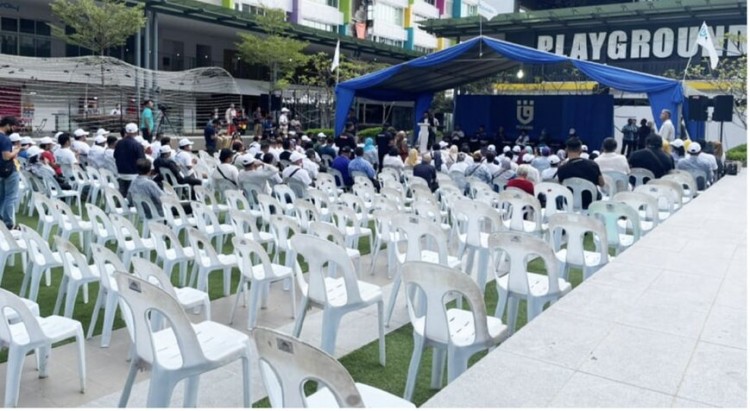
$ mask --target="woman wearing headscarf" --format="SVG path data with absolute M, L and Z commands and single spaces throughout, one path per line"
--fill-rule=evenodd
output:
M 378 166 L 378 153 L 377 149 L 374 144 L 374 142 L 372 138 L 369 137 L 365 139 L 364 152 L 363 158 L 367 161 L 377 170 Z
M 444 166 L 446 171 L 450 169 L 452 165 L 456 163 L 458 155 L 458 147 L 455 145 L 451 145 L 449 149 L 448 154 L 445 158 Z

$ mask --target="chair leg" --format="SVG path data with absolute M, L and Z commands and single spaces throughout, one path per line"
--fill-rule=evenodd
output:
M 18 404 L 18 400 L 20 389 L 20 383 L 25 354 L 21 348 L 16 347 L 12 347 L 9 349 L 6 375 L 5 397 L 4 406 L 7 408 L 16 407 Z
M 508 326 L 509 331 L 509 335 L 511 335 L 515 332 L 518 313 L 519 301 L 520 301 L 518 297 L 513 295 L 509 295 L 508 300 L 507 314 L 507 318 L 506 322 Z
M 86 387 L 86 366 L 85 347 L 85 343 L 82 325 L 78 324 L 76 331 L 76 339 L 78 358 L 78 367 L 80 386 L 80 392 L 84 394 Z
M 414 347 L 409 367 L 404 395 L 404 399 L 411 401 L 413 394 L 422 354 L 424 346 L 424 338 L 416 333 L 413 333 Z
M 431 383 L 430 387 L 433 389 L 440 389 L 442 386 L 444 375 L 446 356 L 447 353 L 445 348 L 434 347 L 433 350 Z
M 378 316 L 378 321 L 379 343 L 379 361 L 381 366 L 385 367 L 386 363 L 386 354 L 385 335 L 384 312 L 384 305 L 382 300 L 377 302 Z
M 499 287 L 497 287 L 498 296 L 498 300 L 494 316 L 499 319 L 501 319 L 505 311 L 508 298 L 508 290 L 505 290 Z
M 246 408 L 250 408 L 252 405 L 251 388 L 252 387 L 251 380 L 251 373 L 250 362 L 251 354 L 249 348 L 246 351 L 246 355 L 242 357 L 243 381 L 243 406 Z
M 147 396 L 147 400 L 146 407 L 151 408 L 163 408 L 168 407 L 174 390 L 175 384 L 168 376 L 161 375 L 161 373 L 155 372 L 152 371 L 152 375 Z
M 101 347 L 108 347 L 110 343 L 112 334 L 115 315 L 118 307 L 118 299 L 117 295 L 113 292 L 109 292 L 107 296 L 105 308 L 103 328 L 102 330 Z
M 255 327 L 256 323 L 257 314 L 258 308 L 260 304 L 261 294 L 261 288 L 264 284 L 257 281 L 252 281 L 250 285 L 250 301 L 248 305 L 248 316 L 247 325 L 248 331 Z
M 223 270 L 223 287 L 224 295 L 225 297 L 229 295 L 230 294 L 231 272 L 231 267 L 225 267 Z
M 323 312 L 321 344 L 321 349 L 332 356 L 335 356 L 335 347 L 339 325 L 342 315 L 338 310 L 325 308 Z
M 79 286 L 70 280 L 68 283 L 68 288 L 66 294 L 64 316 L 68 318 L 72 318 L 73 313 L 78 290 Z
M 467 369 L 469 357 L 471 356 L 472 352 L 464 349 L 457 348 L 453 346 L 449 345 L 447 349 L 448 353 L 447 355 L 448 385 L 459 376 Z
M 199 388 L 200 375 L 196 375 L 188 378 L 185 385 L 183 408 L 194 408 L 196 407 Z
M 298 308 L 298 313 L 295 322 L 293 333 L 293 337 L 299 338 L 304 320 L 306 315 L 308 302 L 308 298 L 305 294 L 301 303 Z
M 401 276 L 400 269 L 398 269 L 395 275 L 388 304 L 386 311 L 385 326 L 389 327 L 391 318 L 395 305 L 397 296 L 400 289 L 401 281 Z
M 53 315 L 58 315 L 60 308 L 62 304 L 63 297 L 66 293 L 67 287 L 69 280 L 67 276 L 63 276 L 63 278 L 59 288 L 57 297 L 53 311 Z
M 105 297 L 104 292 L 105 292 L 103 287 L 100 287 L 99 290 L 93 311 L 86 338 L 91 339 L 93 335 L 94 329 L 98 321 L 98 316 L 103 304 L 103 301 Z

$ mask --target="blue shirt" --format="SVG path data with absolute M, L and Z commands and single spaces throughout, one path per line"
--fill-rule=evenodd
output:
M 375 176 L 375 171 L 372 165 L 362 157 L 357 157 L 353 160 L 348 163 L 348 169 L 350 174 L 356 171 L 365 173 L 372 180 Z
M 151 108 L 149 107 L 145 107 L 142 113 L 141 118 L 141 128 L 147 128 L 151 132 L 154 128 L 154 123 L 153 112 Z
M 137 174 L 136 161 L 141 158 L 145 158 L 143 146 L 131 137 L 127 137 L 117 142 L 113 154 L 117 168 L 118 174 Z
M 349 165 L 350 161 L 347 157 L 343 156 L 337 156 L 333 161 L 331 165 L 332 168 L 337 170 L 341 173 L 344 180 L 344 185 L 349 186 L 353 185 L 353 181 L 349 173 Z

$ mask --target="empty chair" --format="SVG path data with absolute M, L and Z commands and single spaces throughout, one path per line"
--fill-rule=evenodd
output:
M 188 246 L 183 246 L 178 237 L 170 228 L 162 224 L 155 222 L 149 223 L 151 235 L 155 248 L 157 259 L 162 265 L 165 274 L 170 278 L 175 266 L 179 266 L 179 284 L 184 287 L 186 283 L 188 264 L 196 259 L 193 249 Z
M 30 265 L 28 269 L 24 271 L 24 275 L 19 296 L 23 296 L 27 295 L 30 300 L 36 301 L 38 294 L 40 281 L 43 274 L 46 274 L 46 285 L 51 286 L 51 277 L 50 272 L 52 268 L 63 267 L 62 257 L 61 259 L 59 252 L 52 252 L 47 241 L 40 236 L 36 231 L 22 224 L 20 224 L 22 239 L 26 244 Z
M 65 200 L 76 199 L 77 208 L 79 215 L 82 211 L 81 200 L 81 193 L 76 190 L 66 190 L 62 189 L 56 179 L 52 178 L 47 178 L 43 180 L 43 182 L 47 188 L 47 191 L 52 199 Z
M 375 250 L 371 255 L 371 265 L 370 272 L 374 274 L 375 265 L 382 245 L 386 245 L 386 251 L 388 259 L 387 272 L 389 279 L 393 270 L 396 265 L 396 248 L 398 244 L 399 237 L 396 231 L 391 229 L 391 219 L 395 214 L 393 209 L 376 209 L 373 213 L 375 224 Z
M 111 221 L 114 227 L 117 240 L 119 254 L 125 266 L 130 268 L 130 261 L 133 256 L 138 256 L 149 255 L 154 248 L 153 240 L 150 238 L 143 238 L 133 224 L 125 218 L 114 213 L 111 217 Z
M 297 198 L 294 203 L 294 217 L 300 225 L 300 227 L 303 232 L 308 232 L 310 223 L 322 220 L 316 207 L 309 201 Z
M 513 231 L 517 231 L 533 235 L 541 236 L 543 231 L 542 224 L 542 209 L 539 201 L 536 197 L 524 192 L 513 190 L 506 190 L 498 195 L 498 207 L 504 210 L 501 214 L 503 225 Z
M 665 180 L 675 181 L 683 187 L 683 203 L 686 203 L 690 201 L 698 195 L 698 188 L 696 180 L 691 175 L 687 175 L 684 173 L 671 173 L 664 176 L 660 179 Z
M 482 291 L 472 279 L 459 270 L 424 262 L 407 262 L 403 268 L 403 277 L 406 290 L 409 315 L 413 327 L 414 347 L 408 373 L 404 397 L 408 401 L 412 397 L 424 346 L 433 347 L 432 389 L 439 389 L 442 384 L 444 365 L 447 359 L 447 379 L 449 384 L 467 369 L 470 357 L 477 352 L 494 347 L 506 337 L 507 328 L 499 318 L 487 316 Z M 469 302 L 470 309 L 448 308 L 447 303 L 457 296 L 464 298 Z
M 184 208 L 179 200 L 175 197 L 165 195 L 160 198 L 162 204 L 166 225 L 172 228 L 173 232 L 179 236 L 181 232 L 189 227 L 196 227 L 197 225 L 196 217 L 189 217 L 186 213 Z
M 4 224 L 0 224 L 0 285 L 2 282 L 3 276 L 8 259 L 9 258 L 15 258 L 15 254 L 20 254 L 22 258 L 22 263 L 23 271 L 26 272 L 27 262 L 27 244 L 22 239 L 22 235 L 16 230 L 18 239 L 12 233 Z
M 635 187 L 645 184 L 650 180 L 655 179 L 655 176 L 653 172 L 649 170 L 644 168 L 637 168 L 631 168 L 628 178 L 631 185 Z
M 588 211 L 591 216 L 599 218 L 604 222 L 607 232 L 607 238 L 609 245 L 615 248 L 617 254 L 623 250 L 631 246 L 640 239 L 641 233 L 640 217 L 637 211 L 628 205 L 612 201 L 596 201 L 590 206 Z M 627 224 L 623 227 L 618 223 L 623 218 L 627 220 Z
M 275 244 L 275 239 L 274 235 L 268 232 L 259 230 L 257 224 L 258 217 L 246 211 L 240 210 L 230 210 L 229 215 L 230 219 L 235 231 L 235 238 L 247 238 L 255 242 L 266 246 L 268 253 L 270 253 L 274 250 Z
M 506 232 L 498 232 L 491 235 L 488 241 L 493 251 L 498 251 L 509 264 L 508 274 L 496 272 L 496 284 L 498 292 L 498 300 L 495 317 L 501 318 L 507 307 L 507 323 L 511 333 L 515 331 L 515 326 L 518 313 L 518 305 L 520 300 L 525 300 L 527 304 L 527 323 L 541 313 L 545 304 L 554 302 L 571 290 L 571 284 L 558 276 L 559 271 L 557 259 L 551 246 L 542 240 L 525 234 Z M 541 259 L 546 269 L 546 275 L 528 272 L 528 264 L 537 257 Z M 506 274 L 501 276 L 497 274 Z
M 174 387 L 179 382 L 186 378 L 184 407 L 196 407 L 200 375 L 240 359 L 242 363 L 243 407 L 251 407 L 250 361 L 251 353 L 251 341 L 245 334 L 218 323 L 207 321 L 191 324 L 180 303 L 171 295 L 159 287 L 147 281 L 125 273 L 116 273 L 115 278 L 121 295 L 124 315 L 135 348 L 128 375 L 120 398 L 119 407 L 126 407 L 138 369 L 145 363 L 150 365 L 151 375 L 146 403 L 147 407 L 168 407 Z M 171 325 L 171 329 L 154 331 L 148 319 L 156 312 Z
M 469 252 L 464 272 L 471 273 L 475 256 L 478 254 L 477 277 L 477 283 L 483 291 L 487 282 L 488 269 L 490 262 L 490 254 L 488 240 L 490 233 L 504 229 L 500 215 L 495 209 L 486 204 L 466 199 L 454 201 L 452 208 L 454 225 L 458 234 L 459 244 L 459 258 L 463 258 L 465 252 Z
M 331 217 L 330 209 L 329 207 L 332 203 L 329 196 L 324 192 L 320 190 L 314 189 L 310 189 L 308 192 L 308 199 L 316 208 L 319 214 L 322 221 L 331 222 Z
M 370 407 L 399 409 L 406 408 L 414 408 L 414 404 L 374 387 L 354 382 L 345 368 L 332 356 L 296 338 L 262 327 L 253 330 L 253 336 L 258 352 L 261 375 L 272 407 L 277 408 L 337 408 Z M 308 397 L 303 389 L 308 381 L 313 381 L 319 384 L 317 391 Z
M 560 274 L 563 279 L 568 280 L 570 267 L 582 269 L 584 281 L 609 262 L 607 235 L 606 229 L 603 223 L 597 219 L 589 216 L 572 213 L 560 213 L 550 216 L 549 227 L 551 242 L 555 255 L 561 264 Z M 590 252 L 584 248 L 586 233 L 592 233 L 595 250 Z
M 225 236 L 229 236 L 234 233 L 234 228 L 229 224 L 222 224 L 217 216 L 210 207 L 196 201 L 190 203 L 197 225 L 197 229 L 209 239 L 215 240 L 216 249 L 220 251 L 224 248 Z
M 659 209 L 658 200 L 652 196 L 642 192 L 622 192 L 617 194 L 613 197 L 613 201 L 619 202 L 628 205 L 638 212 L 640 219 L 640 223 L 642 235 L 646 234 L 659 224 Z M 624 229 L 626 222 L 622 220 L 618 220 L 618 225 Z
M 682 184 L 672 180 L 660 178 L 661 179 L 657 179 L 651 180 L 646 184 L 653 185 L 659 185 L 667 187 L 673 191 L 674 195 L 673 195 L 675 211 L 680 209 L 684 202 L 684 193 L 683 189 Z
M 633 191 L 644 193 L 652 196 L 657 200 L 659 209 L 659 217 L 660 223 L 664 221 L 675 212 L 677 211 L 677 205 L 680 200 L 677 197 L 673 189 L 667 186 L 652 184 L 648 184 L 644 185 L 638 186 Z
M 109 215 L 116 214 L 126 218 L 131 219 L 136 215 L 137 211 L 135 207 L 130 207 L 125 199 L 117 189 L 105 185 L 104 190 L 104 194 L 106 207 L 106 211 Z
M 133 274 L 158 286 L 165 291 L 171 296 L 175 298 L 186 311 L 191 310 L 202 311 L 204 317 L 206 321 L 211 321 L 211 309 L 210 300 L 207 292 L 202 291 L 189 287 L 174 287 L 169 279 L 160 267 L 148 260 L 137 257 L 133 258 Z
M 603 171 L 602 174 L 611 178 L 614 182 L 614 192 L 610 194 L 614 195 L 617 193 L 630 190 L 629 184 L 628 175 L 622 172 L 616 171 Z
M 588 180 L 576 177 L 572 177 L 564 180 L 562 184 L 570 189 L 573 193 L 574 202 L 573 205 L 573 210 L 578 212 L 586 208 L 583 207 L 585 194 L 590 200 L 586 203 L 590 203 L 597 200 L 598 196 L 598 191 L 596 186 Z
M 289 186 L 285 184 L 278 184 L 274 186 L 272 191 L 274 196 L 278 201 L 283 208 L 283 213 L 287 215 L 294 215 L 294 203 L 297 197 L 293 190 Z
M 115 315 L 118 308 L 118 303 L 119 295 L 117 292 L 117 285 L 114 279 L 114 272 L 119 271 L 123 272 L 127 271 L 124 265 L 115 253 L 103 246 L 94 243 L 92 247 L 95 266 L 100 278 L 100 287 L 92 314 L 86 339 L 91 339 L 96 325 L 98 321 L 99 312 L 103 308 L 105 312 L 103 321 L 102 334 L 100 345 L 103 348 L 109 346 L 111 339 Z
M 177 179 L 170 169 L 165 167 L 160 167 L 159 171 L 164 181 L 170 185 L 178 194 L 179 198 L 189 200 L 192 198 L 191 187 L 189 184 L 179 184 Z
M 190 285 L 196 284 L 195 275 L 197 272 L 197 285 L 194 287 L 201 291 L 208 291 L 208 275 L 214 271 L 221 270 L 223 274 L 223 288 L 224 296 L 229 295 L 230 291 L 231 274 L 232 268 L 237 265 L 237 257 L 233 254 L 226 254 L 218 253 L 211 244 L 210 240 L 201 232 L 194 228 L 188 228 L 188 237 L 193 251 L 195 255 L 195 260 L 189 282 Z
M 62 258 L 64 274 L 59 289 L 53 313 L 58 314 L 63 301 L 63 296 L 65 297 L 64 316 L 70 318 L 72 317 L 77 294 L 80 287 L 93 282 L 98 282 L 100 278 L 99 273 L 95 264 L 88 264 L 87 258 L 70 242 L 59 237 L 55 236 L 55 242 L 59 253 Z M 84 303 L 88 302 L 87 291 L 84 294 Z
M 98 199 L 103 187 L 106 183 L 101 176 L 100 172 L 94 167 L 86 167 L 85 172 L 87 175 L 88 180 L 90 184 L 90 188 L 88 198 L 88 203 L 97 204 Z
M 241 295 L 246 291 L 249 285 L 249 294 L 247 329 L 255 328 L 258 307 L 261 303 L 265 307 L 268 286 L 273 283 L 284 280 L 291 280 L 294 272 L 292 268 L 271 263 L 269 256 L 261 245 L 249 239 L 236 237 L 232 240 L 239 262 L 239 268 L 241 275 L 241 279 L 238 285 L 236 298 L 231 312 L 229 324 L 232 324 Z M 291 287 L 290 300 L 292 318 L 295 314 L 296 304 L 295 287 Z M 254 258 L 259 260 L 258 264 L 253 263 Z
M 371 229 L 362 226 L 361 220 L 357 217 L 356 211 L 346 206 L 338 204 L 330 206 L 334 223 L 345 236 L 347 243 L 350 248 L 358 248 L 359 239 L 363 237 L 368 238 L 370 247 L 370 254 L 374 252 L 374 237 Z
M 105 245 L 110 241 L 116 241 L 116 236 L 114 228 L 108 215 L 100 208 L 92 204 L 86 203 L 87 215 L 92 226 L 92 243 L 95 238 L 95 243 L 101 245 Z
M 332 242 L 345 249 L 347 254 L 352 260 L 355 265 L 358 274 L 360 278 L 362 273 L 361 262 L 361 254 L 358 249 L 347 247 L 347 245 L 343 234 L 333 224 L 324 222 L 314 222 L 310 224 L 310 229 L 308 233 L 317 237 L 325 239 Z
M 539 197 L 543 195 L 545 204 L 543 209 L 544 219 L 545 221 L 553 214 L 561 212 L 573 212 L 573 205 L 574 201 L 572 192 L 566 187 L 560 184 L 553 182 L 542 182 L 534 185 L 535 196 L 539 199 L 541 204 L 542 198 Z
M 296 252 L 291 245 L 290 240 L 294 235 L 301 233 L 301 229 L 297 221 L 287 216 L 279 215 L 273 215 L 270 221 L 271 231 L 275 238 L 276 250 L 273 262 L 280 262 L 280 254 L 284 253 L 284 265 L 291 268 L 295 267 L 296 259 Z
M 0 289 L 0 343 L 8 348 L 8 354 L 6 368 L 5 395 L 4 407 L 17 407 L 21 381 L 21 376 L 26 355 L 33 350 L 37 351 L 39 378 L 46 378 L 48 374 L 47 363 L 49 359 L 52 344 L 58 343 L 75 337 L 78 357 L 78 370 L 81 394 L 85 391 L 86 384 L 85 346 L 82 326 L 79 321 L 54 315 L 43 318 L 35 316 L 27 306 L 19 297 L 4 289 Z M 9 315 L 14 316 L 20 321 L 10 324 Z
M 38 218 L 38 223 L 36 231 L 41 233 L 42 238 L 49 240 L 53 228 L 59 224 L 58 212 L 53 199 L 47 197 L 40 193 L 34 192 L 31 201 L 33 202 L 37 212 Z
M 84 254 L 90 257 L 90 249 L 89 249 L 93 227 L 92 223 L 75 214 L 68 205 L 63 202 L 58 200 L 54 200 L 55 207 L 57 212 L 58 226 L 58 230 L 61 237 L 66 240 L 70 239 L 72 234 L 77 234 L 79 238 L 79 243 Z
M 218 201 L 214 194 L 214 190 L 198 185 L 192 187 L 195 194 L 196 201 L 207 207 L 219 217 L 229 211 L 229 206 Z M 236 188 L 231 181 L 222 179 L 223 180 L 217 180 L 223 183 L 233 184 L 229 187 Z
M 708 174 L 705 171 L 696 169 L 690 169 L 689 172 L 694 180 L 696 185 L 697 190 L 703 191 L 707 189 L 711 185 L 711 181 Z
M 343 249 L 332 242 L 305 234 L 298 234 L 291 239 L 292 248 L 307 261 L 309 279 L 305 278 L 298 264 L 295 265 L 297 282 L 303 294 L 303 299 L 295 323 L 293 335 L 297 338 L 301 332 L 308 306 L 313 305 L 321 307 L 323 311 L 321 341 L 321 348 L 331 355 L 335 354 L 336 339 L 341 318 L 347 313 L 365 308 L 376 303 L 378 311 L 379 357 L 381 365 L 385 365 L 386 358 L 382 291 L 379 286 L 358 280 L 353 264 Z M 332 271 L 337 274 L 336 279 L 325 274 Z M 329 268 L 335 265 L 335 271 Z

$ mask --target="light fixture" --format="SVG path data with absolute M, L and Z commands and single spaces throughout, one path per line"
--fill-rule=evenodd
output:
M 519 69 L 516 74 L 516 76 L 519 80 L 523 78 L 525 74 L 522 68 L 519 68 Z

